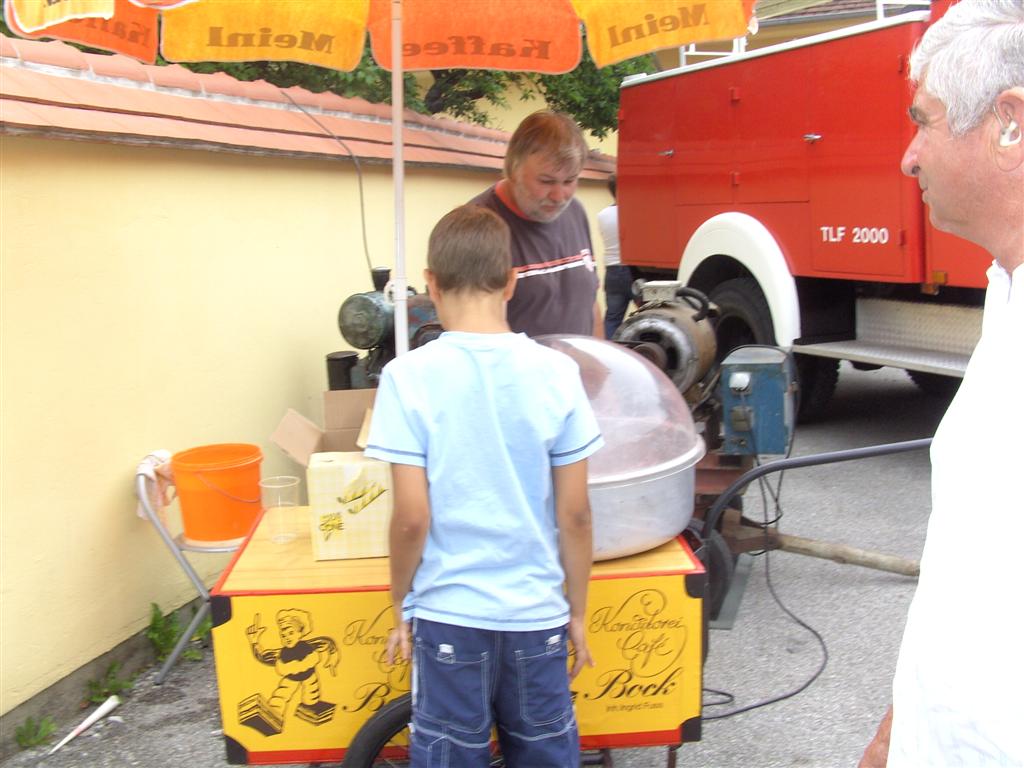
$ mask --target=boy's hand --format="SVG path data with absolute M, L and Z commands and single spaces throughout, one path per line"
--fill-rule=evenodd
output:
M 408 661 L 411 657 L 411 630 L 410 623 L 406 621 L 402 621 L 390 632 L 387 647 L 387 660 L 389 664 L 394 664 L 396 659 Z
M 575 654 L 575 661 L 570 676 L 570 680 L 574 679 L 585 666 L 595 667 L 595 663 L 590 654 L 586 639 L 586 631 L 583 625 L 583 619 L 570 619 L 568 630 L 569 639 L 574 648 Z

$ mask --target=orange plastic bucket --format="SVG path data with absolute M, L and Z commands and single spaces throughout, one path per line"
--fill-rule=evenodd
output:
M 184 538 L 202 544 L 236 543 L 248 533 L 261 510 L 259 485 L 262 454 L 259 446 L 247 444 L 215 444 L 191 449 L 174 454 L 171 461 L 181 512 Z

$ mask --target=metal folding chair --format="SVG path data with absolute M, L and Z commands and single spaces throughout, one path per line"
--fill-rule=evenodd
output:
M 156 488 L 157 480 L 156 470 L 165 460 L 158 451 L 146 456 L 137 468 L 135 478 L 137 495 L 144 515 L 155 528 L 169 550 L 194 586 L 202 602 L 189 624 L 182 633 L 171 652 L 165 660 L 155 680 L 155 684 L 162 684 L 170 669 L 180 656 L 201 623 L 210 612 L 210 593 L 206 586 L 183 553 L 187 552 L 208 553 L 228 553 L 237 550 L 240 545 L 236 544 L 228 546 L 221 545 L 209 546 L 200 545 L 185 539 L 183 534 L 172 536 L 163 520 L 154 508 L 151 499 L 150 488 Z

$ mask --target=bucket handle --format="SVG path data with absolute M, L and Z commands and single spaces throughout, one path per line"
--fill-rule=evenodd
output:
M 204 477 L 202 471 L 198 471 L 194 473 L 202 483 L 212 490 L 219 493 L 228 498 L 239 503 L 252 504 L 256 504 L 260 502 L 260 498 L 252 499 L 239 498 L 229 493 L 223 489 L 214 485 Z

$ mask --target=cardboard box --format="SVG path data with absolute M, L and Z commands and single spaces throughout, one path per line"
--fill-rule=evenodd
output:
M 324 424 L 323 429 L 293 409 L 288 409 L 271 437 L 271 441 L 302 466 L 308 466 L 310 458 L 315 452 L 358 451 L 358 437 L 367 419 L 376 393 L 376 389 L 354 389 L 350 390 L 331 390 L 324 392 Z
M 390 464 L 378 460 L 364 458 L 361 451 L 348 452 L 322 452 L 311 455 L 307 471 L 307 488 L 310 510 L 310 532 L 314 557 L 318 560 L 386 557 L 388 553 L 388 532 L 393 506 L 393 498 Z
M 385 659 L 386 640 L 393 625 L 387 558 L 312 562 L 305 507 L 284 510 L 295 517 L 292 529 L 300 532 L 295 541 L 275 545 L 268 525 L 262 520 L 212 591 L 213 646 L 228 764 L 273 764 L 341 761 L 359 729 L 384 703 L 410 690 L 409 665 L 388 665 Z M 670 745 L 700 739 L 703 642 L 702 600 L 707 581 L 704 571 L 685 543 L 677 539 L 649 552 L 594 564 L 587 611 L 588 642 L 598 666 L 585 669 L 571 684 L 584 748 Z M 302 677 L 288 673 L 298 660 L 304 662 Z

